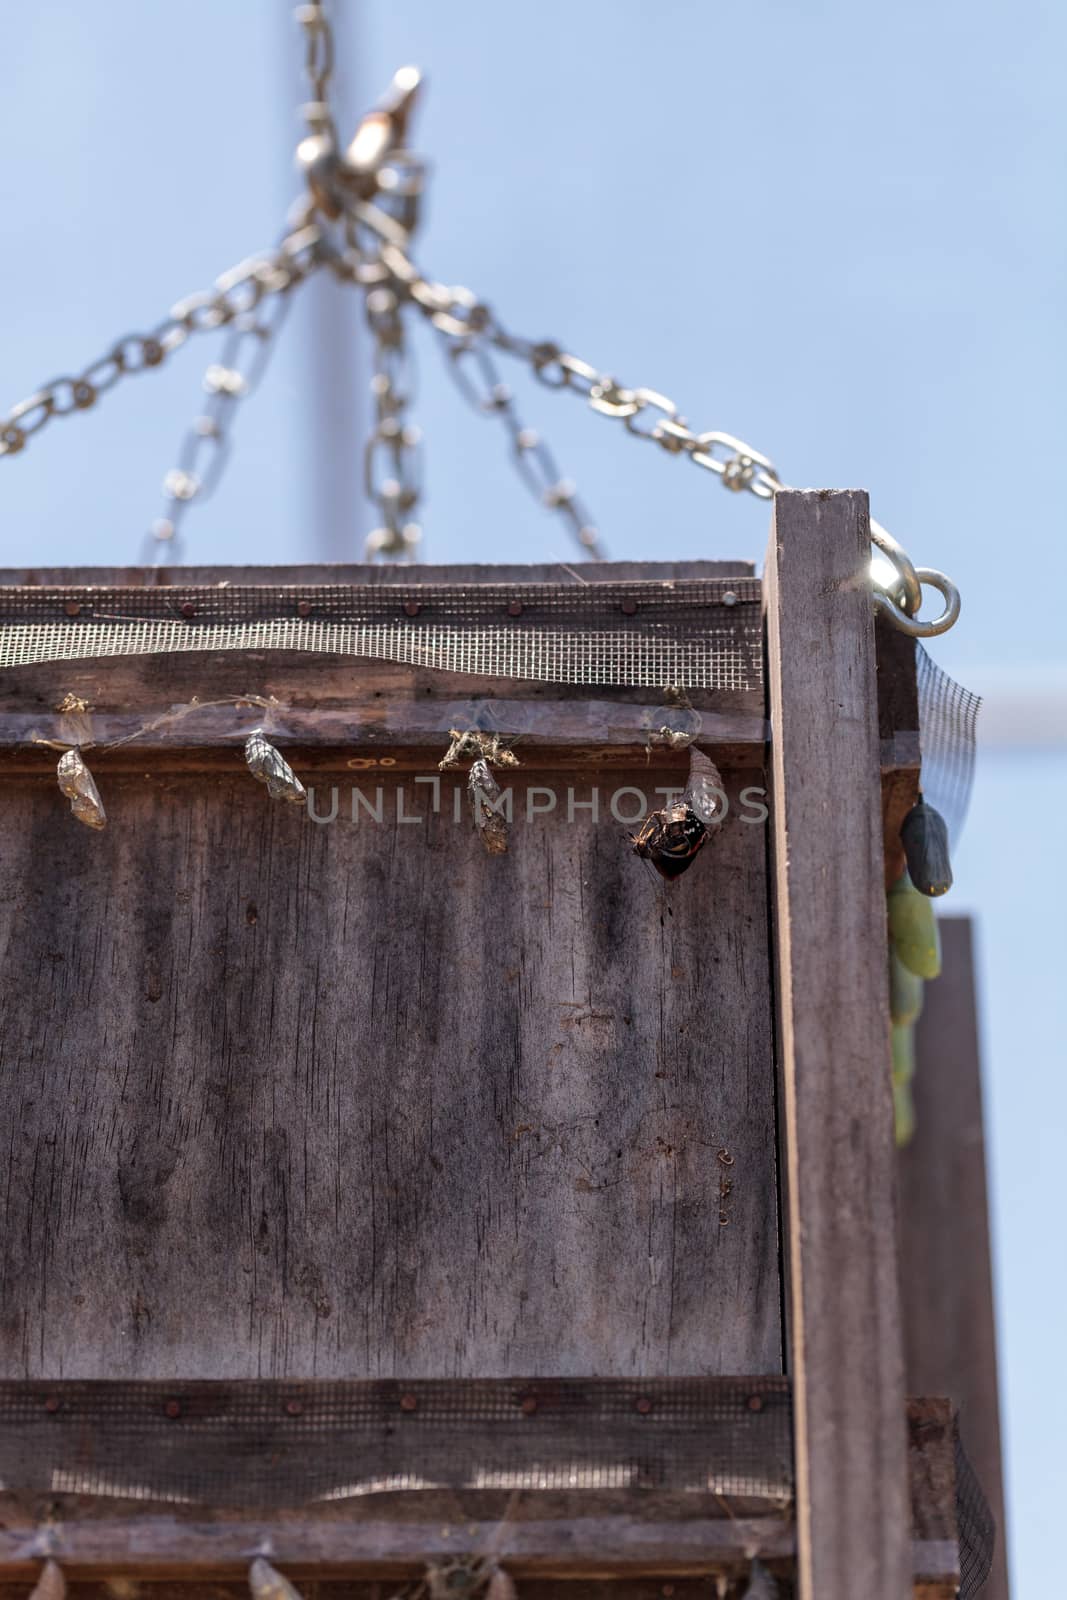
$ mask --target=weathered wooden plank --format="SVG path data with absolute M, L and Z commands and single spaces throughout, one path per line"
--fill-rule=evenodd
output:
M 656 579 L 622 584 L 403 584 L 326 587 L 232 584 L 172 588 L 22 588 L 0 592 L 10 666 L 0 674 L 0 748 L 11 771 L 34 762 L 40 743 L 118 746 L 113 756 L 139 765 L 144 750 L 182 751 L 187 767 L 210 747 L 234 748 L 252 725 L 263 723 L 291 742 L 320 751 L 365 746 L 398 758 L 424 759 L 455 725 L 480 725 L 526 739 L 586 765 L 599 759 L 642 760 L 649 737 L 665 725 L 698 731 L 720 752 L 751 762 L 763 738 L 757 584 L 751 579 L 679 584 L 651 563 Z M 233 649 L 229 624 L 267 626 L 272 646 L 293 643 L 287 629 L 314 613 L 315 651 L 267 647 Z M 605 687 L 549 682 L 568 631 L 590 636 L 577 674 L 606 677 Z M 499 662 L 527 678 L 426 670 L 449 644 L 452 660 L 489 663 L 479 643 L 486 626 Z M 173 654 L 153 635 L 158 654 L 108 654 L 131 646 L 122 624 L 138 620 L 175 631 Z M 666 679 L 689 662 L 696 680 L 721 685 L 714 690 L 667 690 Z M 89 651 L 98 647 L 103 657 L 26 662 L 35 649 Z M 422 664 L 407 666 L 343 650 L 373 651 Z M 633 670 L 634 688 L 610 684 Z M 47 639 L 25 635 L 43 623 Z M 645 651 L 640 673 L 630 651 Z
M 169 762 L 187 769 L 234 763 L 251 728 L 261 726 L 320 765 L 347 751 L 365 767 L 386 756 L 386 764 L 430 770 L 448 747 L 450 728 L 478 727 L 505 735 L 544 766 L 634 765 L 647 761 L 649 743 L 664 725 L 693 730 L 722 766 L 760 762 L 766 734 L 762 691 L 691 691 L 685 711 L 652 690 L 604 689 L 447 673 L 371 659 L 354 661 L 281 651 L 110 658 L 102 661 L 37 663 L 0 673 L 0 767 L 5 772 L 45 772 L 50 756 L 46 742 L 95 750 L 93 762 L 119 770 Z M 70 697 L 87 705 L 87 711 L 58 710 Z M 672 755 L 660 745 L 655 760 Z M 688 759 L 679 751 L 676 766 Z
M 943 962 L 942 977 L 926 986 L 916 1040 L 917 1071 L 914 1086 L 917 1120 L 915 1138 L 900 1154 L 900 1226 L 902 1291 L 908 1384 L 913 1387 L 935 1386 L 958 1406 L 962 1441 L 998 1527 L 993 1569 L 982 1593 L 989 1600 L 1008 1600 L 1003 1474 L 1000 1441 L 996 1348 L 972 924 L 968 917 L 939 917 Z
M 664 1587 L 673 1600 L 707 1600 L 708 1577 L 706 1569 L 698 1578 L 674 1577 L 665 1585 L 659 1576 L 618 1579 L 579 1577 L 567 1581 L 566 1589 L 567 1600 L 664 1600 Z M 303 1600 L 383 1600 L 380 1578 L 361 1579 L 299 1576 L 299 1593 Z M 188 1600 L 190 1594 L 203 1596 L 200 1578 L 184 1585 L 179 1577 L 157 1581 L 137 1580 L 138 1600 Z M 69 1600 L 114 1600 L 114 1584 L 105 1576 L 68 1585 Z M 239 1574 L 229 1580 L 210 1579 L 210 1600 L 248 1600 L 249 1589 L 247 1569 Z M 525 1577 L 522 1581 L 523 1600 L 559 1600 L 560 1579 Z M 26 1581 L 11 1585 L 0 1580 L 0 1600 L 27 1600 L 28 1590 Z M 39 1563 L 32 1576 L 40 1572 Z
M 402 1580 L 423 1575 L 426 1566 L 489 1548 L 516 1579 L 707 1575 L 708 1569 L 745 1571 L 753 1549 L 763 1550 L 771 1563 L 790 1559 L 794 1534 L 787 1514 L 780 1510 L 753 1517 L 733 1517 L 705 1496 L 698 1509 L 681 1515 L 676 1502 L 664 1511 L 655 1494 L 617 1504 L 615 1514 L 578 1511 L 572 1503 L 571 1515 L 537 1516 L 538 1494 L 530 1497 L 524 1514 L 484 1521 L 470 1515 L 458 1496 L 442 1505 L 430 1494 L 420 1517 L 398 1515 L 397 1496 L 376 1497 L 372 1509 L 347 1504 L 342 1515 L 263 1520 L 123 1515 L 107 1520 L 63 1523 L 61 1561 L 74 1579 L 92 1578 L 102 1572 L 156 1579 L 171 1577 L 197 1583 L 246 1573 L 251 1556 L 269 1540 L 273 1560 L 295 1579 L 323 1575 Z M 37 1538 L 6 1528 L 0 1530 L 0 1571 L 31 1578 L 41 1561 L 32 1554 Z
M 649 578 L 704 578 L 752 576 L 755 564 L 741 560 L 720 560 L 581 562 L 568 563 L 416 564 L 402 566 L 384 563 L 304 563 L 275 566 L 180 566 L 164 568 L 124 567 L 0 567 L 0 585 L 92 585 L 189 583 L 315 584 L 475 582 L 562 582 L 572 575 L 575 582 L 607 582 Z
M 885 925 L 874 632 L 868 580 L 869 528 L 866 496 L 860 492 L 805 491 L 778 495 L 765 575 L 772 766 L 775 933 L 788 1271 L 788 1359 L 795 1385 L 799 1594 L 802 1600 L 901 1600 L 909 1585 L 903 1359 L 895 1243 L 894 1158 L 888 1062 Z
M 588 783 L 560 783 L 555 813 L 526 820 L 527 779 L 520 778 L 511 854 L 488 858 L 446 780 L 439 814 L 425 786 L 383 778 L 383 822 L 352 820 L 345 771 L 339 820 L 328 826 L 272 801 L 249 778 L 116 775 L 107 788 L 113 822 L 102 835 L 77 825 L 53 785 L 7 780 L 0 885 L 0 1125 L 9 1130 L 0 1284 L 0 1371 L 9 1376 L 400 1376 L 777 1372 L 781 1361 L 763 828 L 733 817 L 672 894 L 673 916 L 605 804 L 623 781 L 638 789 L 658 781 L 655 764 L 612 778 L 594 824 Z
M 665 1584 L 660 1576 L 613 1579 L 575 1577 L 566 1581 L 566 1600 L 664 1600 L 664 1589 L 675 1600 L 707 1600 L 708 1576 L 706 1567 L 699 1577 L 674 1577 Z M 299 1576 L 301 1600 L 383 1600 L 380 1578 L 361 1579 Z M 204 1595 L 199 1577 L 184 1585 L 179 1577 L 148 1582 L 141 1578 L 137 1580 L 138 1600 L 188 1600 L 189 1594 Z M 106 1576 L 67 1584 L 69 1600 L 114 1600 L 114 1584 Z M 247 1571 L 236 1574 L 228 1580 L 210 1579 L 210 1600 L 248 1600 L 249 1588 Z M 526 1578 L 522 1580 L 523 1600 L 559 1600 L 560 1578 Z M 0 1600 L 27 1600 L 28 1585 L 25 1579 L 14 1585 L 0 1580 Z M 938 1600 L 949 1591 L 915 1591 L 919 1600 Z M 30 1582 L 40 1574 L 40 1563 L 31 1574 Z

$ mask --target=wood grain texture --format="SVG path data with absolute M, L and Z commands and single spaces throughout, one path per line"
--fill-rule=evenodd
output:
M 958 1409 L 961 1439 L 998 1525 L 993 1569 L 983 1591 L 983 1600 L 1008 1600 L 1003 1473 L 1000 1443 L 996 1347 L 972 925 L 967 917 L 939 917 L 943 963 L 942 977 L 925 987 L 923 1011 L 917 1026 L 915 1096 L 917 1121 L 915 1138 L 900 1154 L 900 1233 L 905 1342 L 908 1385 L 949 1395 Z
M 238 765 L 248 731 L 259 726 L 313 763 L 341 765 L 347 756 L 428 770 L 445 753 L 450 728 L 481 727 L 533 748 L 543 766 L 644 763 L 649 738 L 663 725 L 697 728 L 721 766 L 762 762 L 766 731 L 762 689 L 690 692 L 690 711 L 681 711 L 653 689 L 605 689 L 442 672 L 378 660 L 318 656 L 308 652 L 242 651 L 106 658 L 94 661 L 36 663 L 0 672 L 0 773 L 44 771 L 55 756 L 40 740 L 94 750 L 93 764 L 128 769 Z M 69 694 L 87 703 L 88 712 L 57 712 Z M 688 757 L 679 751 L 673 762 L 684 767 Z
M 6 1376 L 151 1377 L 769 1373 L 781 1371 L 764 830 L 733 817 L 672 894 L 673 916 L 617 823 L 566 810 L 516 826 L 509 856 L 488 858 L 466 818 L 454 824 L 450 783 L 434 816 L 429 786 L 407 788 L 398 821 L 395 779 L 384 779 L 384 823 L 348 821 L 350 772 L 341 772 L 342 815 L 330 826 L 270 800 L 250 778 L 116 775 L 107 791 L 112 824 L 99 836 L 73 822 L 53 783 L 7 779 L 0 884 L 0 1121 L 6 1140 L 0 1291 L 0 1368 Z M 658 780 L 644 765 L 630 779 L 638 788 Z
M 902 1339 L 895 1249 L 894 1156 L 888 1058 L 885 919 L 874 630 L 868 578 L 869 526 L 866 496 L 858 491 L 790 491 L 777 496 L 765 578 L 768 649 L 768 704 L 772 727 L 774 902 L 785 1179 L 789 1365 L 795 1384 L 799 1600 L 901 1600 L 910 1585 Z
M 659 1575 L 641 1578 L 570 1577 L 566 1582 L 566 1600 L 663 1600 L 663 1580 Z M 300 1600 L 383 1600 L 380 1578 L 357 1579 L 349 1577 L 307 1576 L 302 1573 L 299 1579 Z M 158 1580 L 137 1579 L 137 1600 L 188 1600 L 191 1595 L 204 1600 L 204 1582 L 197 1574 L 184 1582 L 180 1577 Z M 210 1579 L 209 1600 L 248 1600 L 248 1573 L 236 1567 L 230 1580 Z M 100 1577 L 68 1585 L 68 1600 L 114 1600 L 114 1580 Z M 708 1574 L 706 1563 L 698 1577 L 688 1578 L 676 1575 L 671 1581 L 674 1600 L 707 1600 Z M 523 1600 L 560 1600 L 560 1578 L 522 1578 Z M 29 1587 L 41 1569 L 40 1563 L 27 1567 L 27 1574 L 17 1584 L 0 1581 L 0 1600 L 28 1600 Z M 916 1591 L 917 1600 L 941 1600 L 952 1591 L 938 1590 Z M 412 1566 L 411 1577 L 418 1575 Z
M 620 1499 L 606 1512 L 591 1508 L 589 1494 L 571 1497 L 568 1510 L 539 1514 L 540 1495 L 530 1495 L 502 1527 L 503 1503 L 491 1521 L 472 1516 L 462 1497 L 424 1494 L 404 1516 L 394 1496 L 376 1496 L 370 1504 L 345 1504 L 340 1514 L 254 1520 L 147 1514 L 135 1505 L 118 1507 L 112 1519 L 64 1523 L 62 1566 L 75 1580 L 122 1574 L 157 1580 L 180 1577 L 191 1584 L 245 1574 L 251 1555 L 268 1539 L 273 1561 L 296 1580 L 316 1576 L 372 1577 L 401 1581 L 423 1575 L 426 1566 L 490 1548 L 516 1579 L 705 1575 L 716 1570 L 746 1572 L 751 1549 L 763 1550 L 771 1563 L 789 1561 L 795 1543 L 788 1513 L 780 1507 L 755 1517 L 731 1517 L 709 1496 L 689 1496 L 689 1507 L 654 1496 Z M 0 1577 L 17 1574 L 31 1580 L 41 1561 L 32 1554 L 36 1540 L 20 1530 L 0 1529 Z

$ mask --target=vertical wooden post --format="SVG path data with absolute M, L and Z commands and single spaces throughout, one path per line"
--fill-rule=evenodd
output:
M 943 956 L 942 977 L 927 986 L 916 1038 L 916 1134 L 901 1156 L 900 1244 L 907 1377 L 910 1393 L 949 1395 L 959 1412 L 961 1438 L 997 1525 L 992 1571 L 982 1591 L 983 1600 L 1009 1600 L 998 1401 L 995 1320 L 989 1233 L 980 1063 L 971 922 L 968 917 L 939 917 Z
M 786 1246 L 789 1367 L 794 1378 L 799 1600 L 900 1600 L 911 1591 L 903 1352 L 896 1252 L 895 1173 L 888 1052 L 887 965 L 874 627 L 868 577 L 870 553 L 867 495 L 859 491 L 789 491 L 777 497 L 765 578 L 771 736 L 773 872 Z

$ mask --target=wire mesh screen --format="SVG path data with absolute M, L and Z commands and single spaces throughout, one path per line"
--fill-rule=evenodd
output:
M 964 1450 L 957 1430 L 955 1439 L 956 1501 L 960 1571 L 959 1600 L 972 1600 L 979 1595 L 990 1574 L 996 1539 L 996 1525 L 987 1500 L 972 1466 Z
M 958 840 L 967 814 L 973 783 L 976 748 L 976 725 L 981 699 L 958 684 L 936 664 L 922 646 L 918 645 L 915 653 L 920 729 L 922 787 L 925 796 L 945 818 L 953 842 Z
M 423 1380 L 406 1386 L 392 1381 L 199 1383 L 174 1386 L 132 1382 L 69 1383 L 48 1387 L 16 1382 L 0 1383 L 0 1479 L 7 1490 L 168 1501 L 222 1508 L 283 1508 L 390 1491 L 426 1489 L 621 1489 L 698 1490 L 788 1503 L 792 1493 L 791 1402 L 785 1379 L 653 1379 L 639 1387 L 617 1380 Z
M 13 587 L 0 589 L 0 669 L 39 662 L 189 651 L 280 649 L 369 657 L 462 673 L 565 683 L 732 690 L 758 688 L 762 681 L 760 585 L 754 578 L 592 584 L 343 585 L 299 589 L 281 586 L 63 588 Z

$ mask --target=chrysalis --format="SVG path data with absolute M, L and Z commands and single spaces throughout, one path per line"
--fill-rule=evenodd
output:
M 515 1587 L 507 1573 L 488 1557 L 468 1556 L 449 1558 L 438 1564 L 427 1564 L 422 1590 L 432 1600 L 473 1600 L 477 1595 L 483 1600 L 515 1600 Z
M 263 1557 L 257 1557 L 252 1561 L 249 1572 L 249 1587 L 254 1600 L 302 1600 L 300 1593 L 284 1576 Z
M 67 1587 L 64 1575 L 58 1563 L 50 1557 L 45 1563 L 39 1578 L 30 1595 L 28 1600 L 65 1600 Z
M 901 838 L 911 879 L 915 887 L 924 895 L 935 897 L 945 894 L 952 885 L 953 877 L 950 861 L 947 825 L 938 811 L 924 801 L 920 794 L 920 799 L 907 815 L 901 827 Z
M 93 778 L 78 749 L 74 748 L 64 752 L 57 765 L 57 780 L 61 793 L 70 800 L 72 813 L 81 822 L 95 829 L 103 829 L 106 825 L 106 814 Z
M 497 1565 L 492 1571 L 485 1593 L 485 1600 L 516 1600 L 516 1593 L 515 1586 L 508 1573 Z
M 690 767 L 689 782 L 680 800 L 674 804 L 652 813 L 643 823 L 633 841 L 634 851 L 652 864 L 664 879 L 673 880 L 685 872 L 713 829 L 721 823 L 725 814 L 726 800 L 719 771 L 705 754 L 694 747 L 690 751 Z
M 749 1579 L 741 1600 L 776 1600 L 779 1591 L 777 1582 L 767 1568 L 757 1559 L 753 1559 L 750 1570 Z
M 725 816 L 726 798 L 721 776 L 717 768 L 707 755 L 694 746 L 690 751 L 690 766 L 689 783 L 683 797 L 685 802 L 707 828 L 719 825 Z
M 277 748 L 267 741 L 261 730 L 256 729 L 248 738 L 245 747 L 245 758 L 250 771 L 260 781 L 266 784 L 269 797 L 302 804 L 306 801 L 306 790 Z
M 502 793 L 485 760 L 480 758 L 473 762 L 468 779 L 468 796 L 477 829 L 487 852 L 494 855 L 505 854 L 508 849 L 508 822 L 504 813 Z

